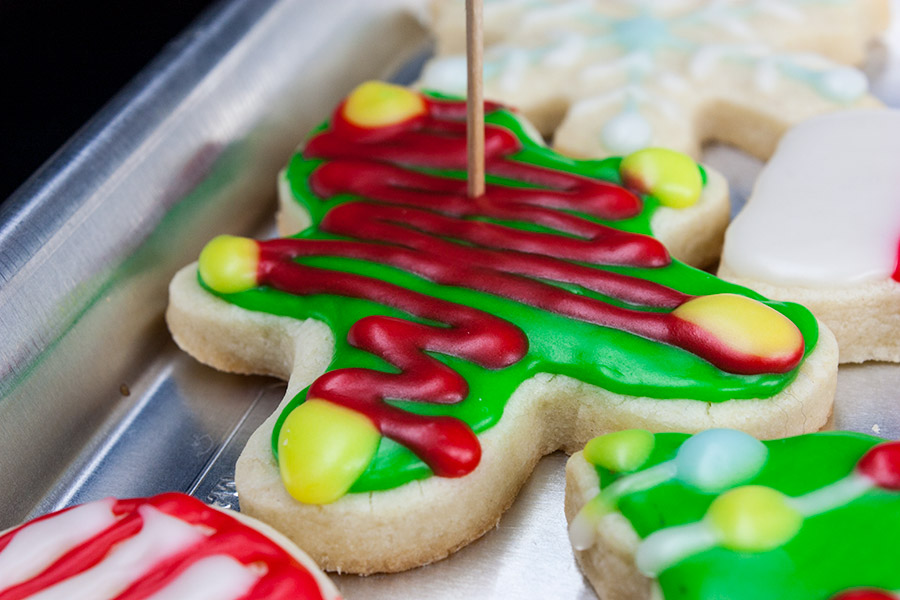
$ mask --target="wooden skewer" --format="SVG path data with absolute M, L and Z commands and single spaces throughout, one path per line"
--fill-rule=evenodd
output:
M 483 81 L 483 13 L 482 0 L 466 0 L 467 86 L 467 161 L 468 195 L 471 199 L 484 195 L 485 185 L 485 156 Z

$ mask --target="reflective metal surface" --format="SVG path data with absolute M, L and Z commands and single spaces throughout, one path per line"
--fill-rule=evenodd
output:
M 168 281 L 177 269 L 194 259 L 204 243 L 219 232 L 258 233 L 272 221 L 276 175 L 300 140 L 360 80 L 391 75 L 422 50 L 427 41 L 416 19 L 399 9 L 410 0 L 313 2 L 256 0 L 220 4 L 175 43 L 3 206 L 0 224 L 0 528 L 73 501 L 109 494 L 139 494 L 168 489 L 189 489 L 216 459 L 218 451 L 260 392 L 260 381 L 233 379 L 201 371 L 174 350 L 163 323 Z
M 248 436 L 277 405 L 285 386 L 267 378 L 231 376 L 203 367 L 176 349 L 163 324 L 167 282 L 176 269 L 194 259 L 206 240 L 221 232 L 265 235 L 271 232 L 275 175 L 297 143 L 353 85 L 366 78 L 390 76 L 411 82 L 428 43 L 422 30 L 400 7 L 424 4 L 426 0 L 234 1 L 218 6 L 172 46 L 47 165 L 0 211 L 0 529 L 56 508 L 109 495 L 132 496 L 177 489 L 224 506 L 237 506 L 232 480 L 234 462 Z M 563 514 L 563 454 L 544 458 L 500 526 L 447 560 L 402 574 L 370 577 L 336 576 L 346 598 L 595 598 L 571 558 Z M 841 368 L 833 426 L 900 438 L 899 365 L 869 364 Z M 890 104 L 900 105 L 900 19 L 870 63 L 875 91 Z M 761 163 L 728 148 L 712 147 L 705 160 L 728 175 L 736 207 L 748 196 Z

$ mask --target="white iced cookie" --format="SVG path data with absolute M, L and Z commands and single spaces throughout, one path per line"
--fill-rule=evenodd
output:
M 897 158 L 900 154 L 900 111 L 846 111 L 813 119 L 789 131 L 760 176 L 748 205 L 728 228 L 719 276 L 754 288 L 771 297 L 801 302 L 829 325 L 838 339 L 841 361 L 900 360 L 900 284 L 897 280 L 898 249 L 900 245 L 900 172 L 897 168 Z
M 485 96 L 518 107 L 546 136 L 552 134 L 557 151 L 574 156 L 593 157 L 627 154 L 647 146 L 665 146 L 697 156 L 704 140 L 729 142 L 759 157 L 769 157 L 782 133 L 790 126 L 813 115 L 854 106 L 876 106 L 864 74 L 849 65 L 862 63 L 866 46 L 887 23 L 887 3 L 883 0 L 750 0 L 654 2 L 598 0 L 489 0 L 485 7 Z M 420 87 L 465 95 L 466 86 L 462 0 L 436 1 L 433 24 L 439 56 L 425 66 Z

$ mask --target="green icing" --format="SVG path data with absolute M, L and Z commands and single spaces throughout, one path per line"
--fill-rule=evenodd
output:
M 694 555 L 662 572 L 658 578 L 666 600 L 707 600 L 725 598 L 732 600 L 814 600 L 826 600 L 835 594 L 853 587 L 869 586 L 900 590 L 900 570 L 895 548 L 900 531 L 900 493 L 874 489 L 857 499 L 839 508 L 806 518 L 799 533 L 785 545 L 772 551 L 755 553 L 732 551 L 717 547 Z M 794 497 L 820 489 L 847 476 L 865 452 L 883 440 L 863 434 L 829 432 L 763 442 L 769 448 L 769 457 L 762 471 L 746 484 L 768 486 Z M 647 490 L 626 495 L 618 503 L 619 509 L 642 538 L 667 527 L 696 522 L 702 519 L 716 495 L 699 492 L 676 479 Z M 689 436 L 685 434 L 655 434 L 656 446 L 644 469 L 672 459 L 680 446 Z M 603 488 L 620 477 L 602 468 L 596 468 Z
M 498 315 L 522 328 L 529 340 L 529 352 L 521 362 L 500 371 L 492 371 L 452 357 L 435 355 L 463 375 L 471 386 L 469 396 L 457 405 L 438 405 L 410 402 L 393 402 L 414 413 L 451 415 L 465 421 L 477 433 L 487 430 L 501 418 L 505 403 L 520 383 L 540 372 L 570 376 L 617 393 L 658 398 L 691 398 L 714 403 L 731 399 L 767 398 L 777 393 L 794 379 L 796 372 L 747 376 L 725 373 L 691 353 L 620 331 L 588 324 L 474 290 L 440 285 L 395 268 L 355 259 L 327 257 L 301 258 L 303 264 L 351 273 L 358 273 Z M 327 295 L 297 297 L 272 289 L 261 288 L 221 297 L 247 309 L 300 319 L 315 318 L 327 324 L 335 335 L 336 349 L 328 370 L 357 367 L 396 372 L 395 368 L 375 356 L 349 346 L 345 340 L 350 326 L 366 315 L 387 315 L 422 322 L 416 317 L 370 301 Z M 508 128 L 523 141 L 523 148 L 511 159 L 619 183 L 618 158 L 578 161 L 567 158 L 528 138 L 516 116 L 502 109 L 486 115 L 486 122 Z M 407 448 L 384 438 L 372 463 L 354 485 L 351 493 L 393 488 L 431 474 L 430 469 Z M 762 296 L 675 261 L 661 269 L 611 267 L 607 270 L 645 278 L 695 295 L 734 292 L 761 300 Z M 306 159 L 297 153 L 288 164 L 287 177 L 296 200 L 310 213 L 313 225 L 294 237 L 302 239 L 337 239 L 332 235 L 318 231 L 316 226 L 333 206 L 359 198 L 345 194 L 323 201 L 310 191 L 307 177 L 323 161 Z M 765 302 L 795 322 L 804 336 L 807 353 L 815 346 L 818 332 L 814 316 L 798 304 Z M 644 211 L 636 217 L 608 224 L 624 230 L 650 234 L 650 219 L 659 202 L 648 196 Z M 616 305 L 634 307 L 574 285 L 552 283 L 575 293 L 594 297 Z M 273 451 L 281 426 L 289 411 L 306 399 L 306 389 L 293 400 L 275 425 Z M 488 175 L 488 182 L 523 187 L 527 185 Z M 465 172 L 422 170 L 450 177 L 465 178 Z M 527 230 L 542 231 L 532 224 L 503 222 Z

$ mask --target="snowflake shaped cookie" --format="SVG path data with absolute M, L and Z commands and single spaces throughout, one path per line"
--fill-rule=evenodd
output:
M 546 135 L 553 134 L 556 149 L 571 155 L 590 157 L 626 154 L 650 145 L 671 147 L 697 156 L 702 141 L 715 140 L 731 143 L 760 157 L 768 157 L 784 129 L 810 116 L 847 107 L 878 105 L 868 93 L 864 73 L 849 65 L 862 62 L 866 47 L 888 19 L 884 0 L 684 0 L 651 1 L 630 0 L 487 0 L 485 7 L 485 96 L 517 106 Z M 426 66 L 419 86 L 450 93 L 466 93 L 462 1 L 447 1 L 435 6 L 434 30 L 438 41 L 438 56 Z

